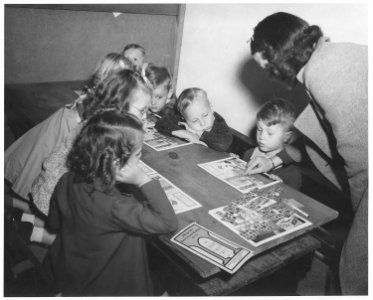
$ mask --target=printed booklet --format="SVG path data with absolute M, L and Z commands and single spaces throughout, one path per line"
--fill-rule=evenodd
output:
M 154 124 L 149 121 L 147 121 L 145 133 L 144 138 L 144 144 L 148 145 L 148 146 L 157 151 L 160 151 L 167 150 L 186 145 L 191 144 L 191 142 L 188 142 L 175 137 L 176 138 L 172 138 L 164 135 L 160 133 L 155 129 Z
M 272 188 L 270 190 L 260 194 L 250 192 L 230 203 L 229 205 L 210 210 L 209 214 L 219 221 L 252 245 L 256 247 L 295 231 L 300 230 L 313 224 L 306 218 L 309 215 L 300 208 L 302 205 L 294 199 L 281 199 L 281 188 L 276 189 Z
M 241 192 L 246 193 L 255 189 L 261 189 L 275 184 L 281 182 L 281 179 L 272 175 L 266 174 L 245 175 L 244 172 L 246 168 L 246 162 L 238 158 L 234 157 L 231 157 L 201 164 L 197 165 L 202 168 L 209 173 L 214 176 Z
M 176 214 L 182 213 L 193 209 L 201 207 L 201 204 L 186 194 L 164 177 L 158 173 L 153 169 L 144 163 L 145 162 L 140 161 L 139 167 L 152 179 L 160 180 L 159 181 L 167 196 Z
M 171 240 L 171 241 L 217 266 L 231 274 L 235 273 L 246 261 L 252 257 L 253 253 L 252 251 L 232 242 L 194 222 L 190 224 L 175 235 Z

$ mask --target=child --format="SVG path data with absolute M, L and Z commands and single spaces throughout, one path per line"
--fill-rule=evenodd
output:
M 150 63 L 145 70 L 145 77 L 151 87 L 153 91 L 152 96 L 152 103 L 150 109 L 150 114 L 158 118 L 161 117 L 169 111 L 174 109 L 176 98 L 173 93 L 172 88 L 171 77 L 167 69 L 168 68 L 156 66 Z
M 284 151 L 292 136 L 293 125 L 295 118 L 295 112 L 293 106 L 290 102 L 280 99 L 275 99 L 264 104 L 258 112 L 257 115 L 257 134 L 256 134 L 258 146 L 256 148 L 246 151 L 243 158 L 246 162 L 257 157 L 264 157 L 272 159 L 279 154 Z M 290 163 L 286 166 L 273 168 L 270 173 L 278 176 L 282 179 L 284 183 L 289 185 L 296 189 L 300 189 L 302 181 L 300 171 L 295 165 Z
M 76 139 L 67 161 L 70 171 L 64 175 L 58 183 L 51 199 L 51 207 L 47 224 L 49 229 L 58 232 L 56 241 L 51 248 L 52 262 L 62 296 L 148 296 L 153 294 L 146 250 L 145 237 L 151 235 L 168 234 L 178 229 L 178 222 L 172 207 L 159 182 L 151 179 L 142 171 L 138 164 L 141 153 L 143 137 L 142 124 L 138 119 L 126 113 L 120 113 L 112 110 L 96 114 L 86 124 Z M 116 182 L 137 186 L 145 197 L 147 203 L 138 201 L 133 195 L 120 193 L 115 184 Z
M 129 60 L 131 61 L 134 66 L 136 71 L 140 73 L 143 76 L 145 76 L 145 71 L 148 63 L 147 62 L 146 53 L 145 49 L 141 46 L 137 44 L 129 44 L 124 47 L 124 48 L 122 52 L 123 56 Z
M 110 73 L 119 71 L 125 69 L 127 69 L 134 70 L 134 66 L 130 60 L 126 58 L 122 55 L 117 53 L 109 53 L 100 60 L 95 69 L 91 78 L 92 85 L 93 87 L 97 86 L 97 85 L 101 79 L 106 78 Z
M 199 88 L 188 88 L 183 91 L 177 100 L 176 105 L 177 113 L 173 112 L 170 112 L 161 119 L 157 121 L 155 127 L 160 132 L 173 135 L 185 139 L 194 143 L 202 143 L 217 151 L 228 151 L 233 139 L 231 131 L 223 118 L 217 113 L 213 111 L 209 100 L 205 91 Z M 186 128 L 184 130 L 180 125 Z
M 35 179 L 42 170 L 42 163 L 47 156 L 57 147 L 61 144 L 66 137 L 77 128 L 82 120 L 81 114 L 85 111 L 78 112 L 78 103 L 82 102 L 86 95 L 84 93 L 72 103 L 63 107 L 58 110 L 48 118 L 31 129 L 18 139 L 5 151 L 4 160 L 4 173 L 5 177 L 10 183 L 13 192 L 15 192 L 18 198 L 13 198 L 6 206 L 22 209 L 23 211 L 31 213 L 28 203 L 28 194 L 30 193 L 32 184 Z M 109 53 L 99 61 L 91 80 L 95 85 L 106 76 L 119 70 L 125 69 L 128 64 L 126 59 L 121 54 Z
M 88 93 L 84 100 L 77 105 L 77 110 L 80 114 L 81 120 L 81 124 L 98 111 L 109 108 L 115 108 L 118 112 L 127 111 L 134 115 L 140 119 L 147 110 L 150 104 L 151 93 L 143 79 L 138 73 L 131 70 L 123 70 L 117 73 L 113 73 L 106 78 L 102 79 L 92 93 Z M 76 136 L 82 125 L 80 125 L 65 138 L 45 159 L 43 163 L 43 169 L 33 183 L 31 188 L 31 192 L 34 203 L 37 208 L 47 216 L 49 211 L 50 198 L 56 184 L 61 176 L 68 170 L 65 164 L 67 155 Z M 50 245 L 54 240 L 54 235 L 50 235 L 43 227 L 43 223 L 33 228 L 29 234 L 24 235 L 29 236 L 31 241 L 40 242 Z M 25 219 L 32 223 L 33 219 Z

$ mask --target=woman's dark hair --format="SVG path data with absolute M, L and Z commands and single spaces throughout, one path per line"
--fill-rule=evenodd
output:
M 151 92 L 140 74 L 132 70 L 125 69 L 121 71 L 111 74 L 100 81 L 95 89 L 87 93 L 86 97 L 81 102 L 76 105 L 82 120 L 86 120 L 99 110 L 111 108 L 116 109 L 120 112 L 128 110 L 130 104 L 128 100 L 130 93 L 137 89 L 142 89 L 150 94 Z
M 251 51 L 253 56 L 257 52 L 261 53 L 264 59 L 268 60 L 267 68 L 270 74 L 290 86 L 294 86 L 297 82 L 296 75 L 307 62 L 311 56 L 315 48 L 315 44 L 323 34 L 319 26 L 314 25 L 310 26 L 306 21 L 294 15 L 282 12 L 278 12 L 267 17 L 257 24 L 254 29 L 254 33 L 251 42 Z
M 88 120 L 75 140 L 67 159 L 67 165 L 75 174 L 75 180 L 82 182 L 93 183 L 95 188 L 104 191 L 108 191 L 115 183 L 115 173 L 114 164 L 117 163 L 121 168 L 125 165 L 132 152 L 139 147 L 141 147 L 143 135 L 142 124 L 140 120 L 128 113 L 120 113 L 114 110 L 108 110 L 97 113 Z
M 152 64 L 149 64 L 146 69 L 145 72 L 145 76 L 153 88 L 155 88 L 160 85 L 168 81 L 168 86 L 165 88 L 170 89 L 171 87 L 171 77 L 166 67 L 157 66 Z

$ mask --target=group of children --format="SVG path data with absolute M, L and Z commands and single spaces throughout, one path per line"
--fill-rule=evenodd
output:
M 52 261 L 59 291 L 65 296 L 92 295 L 130 296 L 153 295 L 152 287 L 146 255 L 145 236 L 171 233 L 177 230 L 178 224 L 174 211 L 158 181 L 151 180 L 138 166 L 144 135 L 144 123 L 150 114 L 156 118 L 155 128 L 160 132 L 171 135 L 221 151 L 229 153 L 233 138 L 231 130 L 222 116 L 213 110 L 206 91 L 200 88 L 187 88 L 177 98 L 173 92 L 171 76 L 167 69 L 147 62 L 145 49 L 137 44 L 130 44 L 125 47 L 122 54 L 110 53 L 99 61 L 89 85 L 73 103 L 64 107 L 23 135 L 5 151 L 5 177 L 14 193 L 6 204 L 22 227 L 23 233 L 30 241 L 46 243 L 51 246 Z M 293 106 L 285 100 L 278 99 L 266 103 L 257 113 L 257 147 L 245 153 L 244 159 L 248 161 L 262 157 L 269 158 L 272 164 L 273 172 L 295 188 L 299 188 L 301 182 L 292 158 L 287 153 L 295 115 Z M 146 203 L 138 200 L 131 194 L 120 192 L 116 183 L 137 187 L 145 197 Z M 33 205 L 46 216 L 46 221 L 34 216 Z

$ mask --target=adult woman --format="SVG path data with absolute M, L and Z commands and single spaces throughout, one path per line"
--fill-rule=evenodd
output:
M 341 289 L 344 294 L 367 294 L 367 203 L 368 181 L 368 144 L 367 130 L 368 126 L 367 85 L 368 64 L 367 59 L 367 47 L 348 43 L 332 43 L 325 37 L 318 26 L 311 26 L 301 18 L 287 13 L 280 12 L 269 16 L 262 20 L 255 28 L 251 43 L 251 50 L 255 61 L 273 76 L 291 86 L 299 82 L 304 85 L 311 99 L 310 103 L 297 119 L 295 125 L 312 143 L 307 144 L 307 150 L 316 167 L 334 184 L 339 188 L 338 175 L 330 166 L 340 156 L 343 161 L 343 165 L 347 175 L 352 205 L 355 212 L 354 220 L 342 251 L 340 266 L 340 273 Z

